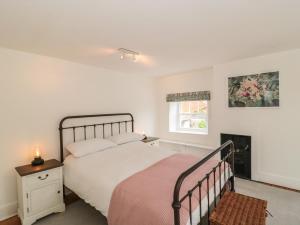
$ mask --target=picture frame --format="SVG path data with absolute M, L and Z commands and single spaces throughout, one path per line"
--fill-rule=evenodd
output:
M 237 107 L 279 107 L 280 103 L 279 92 L 279 71 L 274 72 L 269 72 L 257 74 L 247 75 L 240 76 L 228 77 L 228 105 L 230 108 Z

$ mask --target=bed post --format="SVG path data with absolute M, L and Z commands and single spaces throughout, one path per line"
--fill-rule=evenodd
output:
M 62 127 L 59 127 L 60 142 L 60 162 L 63 163 L 64 156 L 63 151 L 63 131 Z
M 234 154 L 235 150 L 233 141 L 230 145 L 231 159 L 231 166 L 232 176 L 230 177 L 231 189 L 232 192 L 235 192 L 235 182 L 234 173 L 235 175 L 234 166 Z
M 181 204 L 179 200 L 177 202 L 173 202 L 172 206 L 174 210 L 174 221 L 175 225 L 180 225 L 180 212 Z
M 63 163 L 64 159 L 64 153 L 63 138 L 63 124 L 66 119 L 68 119 L 68 117 L 66 117 L 62 119 L 59 124 L 59 134 L 60 138 L 59 136 L 60 144 L 60 162 Z

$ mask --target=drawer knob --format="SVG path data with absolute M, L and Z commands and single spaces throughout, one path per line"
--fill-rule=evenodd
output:
M 62 192 L 60 190 L 56 192 L 59 194 Z
M 40 175 L 38 178 L 38 179 L 43 180 L 47 179 L 49 175 L 47 173 L 43 179 Z

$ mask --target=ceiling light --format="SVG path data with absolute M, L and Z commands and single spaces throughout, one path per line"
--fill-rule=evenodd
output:
M 137 56 L 139 56 L 139 53 L 128 49 L 123 48 L 119 48 L 118 50 L 120 54 L 120 59 L 129 59 L 135 62 L 137 61 Z

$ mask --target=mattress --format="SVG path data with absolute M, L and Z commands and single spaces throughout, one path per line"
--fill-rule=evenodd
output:
M 79 158 L 76 158 L 71 155 L 67 156 L 64 162 L 64 184 L 86 202 L 97 209 L 99 211 L 105 216 L 107 216 L 112 195 L 115 188 L 118 184 L 136 173 L 145 169 L 159 161 L 176 153 L 174 151 L 163 149 L 159 147 L 155 149 L 139 141 L 120 145 Z M 193 224 L 197 224 L 199 221 L 199 207 L 192 213 L 193 220 Z M 202 205 L 203 215 L 207 212 L 207 197 L 204 197 L 201 202 Z M 213 202 L 214 189 L 210 188 L 210 203 Z M 221 176 L 221 185 L 224 186 L 224 173 Z M 219 187 L 219 181 L 216 182 L 216 187 Z M 218 194 L 219 188 L 216 188 Z M 188 220 L 186 224 L 190 224 Z

